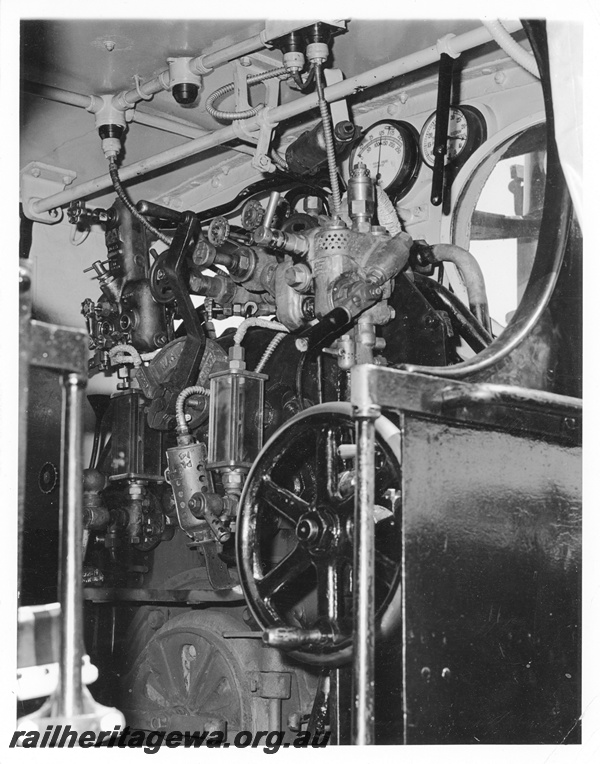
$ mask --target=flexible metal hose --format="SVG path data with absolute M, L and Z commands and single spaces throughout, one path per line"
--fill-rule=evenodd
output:
M 323 68 L 321 63 L 317 63 L 314 67 L 319 109 L 321 117 L 326 145 L 327 159 L 332 193 L 333 213 L 333 218 L 339 218 L 341 209 L 341 197 L 338 178 L 331 116 L 328 104 L 324 97 Z
M 275 350 L 282 341 L 287 334 L 282 332 L 277 334 L 271 341 L 267 347 L 264 353 L 255 369 L 255 373 L 260 373 Z
M 258 317 L 250 317 L 241 323 L 235 333 L 233 341 L 235 345 L 241 345 L 247 330 L 252 327 L 258 327 L 271 330 L 285 333 L 289 332 L 288 328 L 281 323 Z
M 376 185 L 377 203 L 377 214 L 380 225 L 387 229 L 388 233 L 393 237 L 402 231 L 402 226 L 392 202 L 386 192 L 378 185 Z
M 217 120 L 228 121 L 232 121 L 250 118 L 256 115 L 262 106 L 253 107 L 239 112 L 233 111 L 224 111 L 216 109 L 213 104 L 221 98 L 235 90 L 235 83 L 229 83 L 213 92 L 207 99 L 205 104 L 205 108 L 208 114 Z M 269 71 L 249 76 L 246 81 L 249 86 L 289 73 L 285 67 L 280 67 Z
M 176 412 L 177 428 L 178 432 L 188 431 L 187 424 L 185 418 L 184 407 L 186 399 L 192 395 L 201 395 L 208 396 L 210 391 L 202 386 L 197 385 L 185 388 L 181 391 L 176 400 Z
M 146 218 L 139 212 L 130 200 L 122 186 L 120 181 L 116 159 L 111 157 L 109 160 L 109 174 L 115 191 L 123 203 L 133 216 L 149 231 L 158 239 L 168 245 L 172 243 L 172 239 L 162 233 L 148 222 Z
M 283 158 L 279 155 L 277 151 L 273 150 L 270 157 L 275 166 L 283 172 L 288 173 L 288 168 L 287 164 Z
M 502 24 L 500 20 L 481 20 L 483 24 L 504 52 L 536 78 L 540 79 L 539 69 L 534 56 L 528 53 L 520 44 L 516 42 Z

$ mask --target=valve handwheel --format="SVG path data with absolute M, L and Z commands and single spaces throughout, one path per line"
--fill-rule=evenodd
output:
M 346 403 L 329 403 L 311 407 L 287 422 L 266 444 L 250 471 L 240 501 L 237 530 L 237 553 L 240 581 L 250 609 L 260 629 L 294 628 L 302 631 L 318 630 L 324 638 L 290 652 L 297 659 L 310 664 L 336 666 L 349 662 L 352 654 L 352 606 L 355 439 L 351 405 Z M 399 494 L 401 483 L 399 452 L 400 432 L 389 420 L 380 416 L 376 423 L 376 475 L 374 517 L 376 541 L 375 566 L 375 601 L 377 634 L 385 638 L 397 625 L 400 618 L 401 527 Z

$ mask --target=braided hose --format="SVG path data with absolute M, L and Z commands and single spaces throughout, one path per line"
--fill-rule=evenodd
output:
M 273 150 L 270 157 L 275 166 L 284 173 L 288 173 L 289 169 L 285 161 L 277 151 Z
M 247 330 L 252 327 L 258 327 L 268 329 L 285 333 L 289 332 L 288 328 L 281 323 L 257 317 L 251 317 L 242 322 L 238 328 L 234 336 L 234 345 L 241 345 Z
M 118 344 L 109 350 L 109 356 L 111 360 L 117 363 L 132 363 L 135 368 L 142 366 L 142 358 L 136 348 L 127 344 Z
M 172 243 L 172 239 L 162 233 L 148 222 L 146 218 L 139 212 L 130 200 L 127 195 L 121 184 L 118 172 L 116 158 L 112 157 L 109 160 L 109 174 L 115 191 L 123 203 L 133 216 L 149 231 L 158 239 L 168 245 Z
M 341 197 L 337 172 L 337 168 L 331 116 L 328 104 L 324 96 L 323 73 L 322 64 L 320 63 L 314 65 L 319 109 L 322 122 L 326 146 L 327 158 L 333 201 L 333 218 L 340 218 L 341 202 Z
M 387 229 L 392 238 L 402 231 L 402 227 L 395 209 L 387 193 L 378 185 L 376 185 L 377 201 L 377 212 L 379 224 Z
M 184 388 L 177 397 L 175 409 L 176 409 L 177 431 L 181 433 L 187 433 L 188 430 L 185 418 L 184 407 L 186 399 L 191 396 L 196 394 L 208 396 L 210 391 L 202 386 L 197 385 Z
M 205 103 L 205 108 L 208 114 L 215 119 L 225 121 L 232 121 L 246 119 L 255 116 L 263 105 L 261 105 L 237 112 L 233 111 L 222 111 L 215 108 L 213 104 L 221 98 L 235 90 L 235 83 L 229 83 L 213 92 L 207 99 Z M 250 86 L 284 74 L 288 75 L 289 73 L 286 67 L 280 67 L 269 71 L 249 76 L 246 81 L 248 86 Z
M 267 347 L 257 366 L 256 365 L 255 373 L 260 373 L 275 350 L 282 341 L 287 334 L 282 332 L 277 334 L 271 341 Z

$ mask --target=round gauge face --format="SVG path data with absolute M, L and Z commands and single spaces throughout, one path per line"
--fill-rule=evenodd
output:
M 449 120 L 446 163 L 457 164 L 465 160 L 483 140 L 485 136 L 485 124 L 482 117 L 474 110 L 465 108 L 451 107 Z M 429 167 L 433 167 L 435 163 L 435 150 L 436 115 L 434 112 L 427 120 L 421 132 L 419 146 L 423 160 Z
M 383 121 L 373 125 L 366 130 L 352 157 L 351 167 L 355 166 L 358 162 L 365 164 L 369 170 L 372 179 L 376 180 L 385 191 L 400 191 L 413 181 L 418 167 L 418 151 L 414 129 L 403 123 L 391 121 Z

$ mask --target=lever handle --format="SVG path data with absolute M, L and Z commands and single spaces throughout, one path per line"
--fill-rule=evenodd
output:
M 280 193 L 276 191 L 273 191 L 270 196 L 262 223 L 262 228 L 271 229 L 275 215 L 280 198 Z

